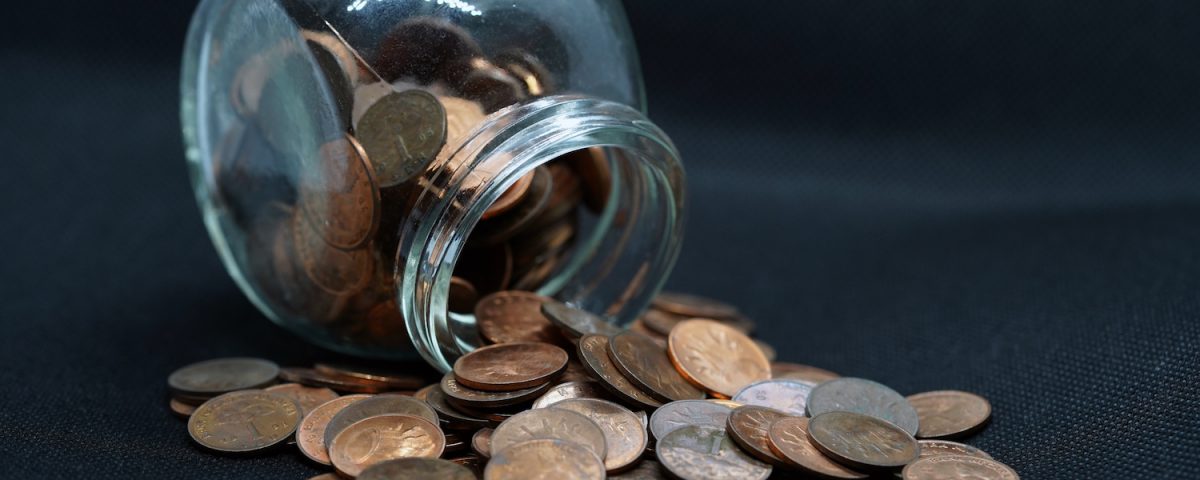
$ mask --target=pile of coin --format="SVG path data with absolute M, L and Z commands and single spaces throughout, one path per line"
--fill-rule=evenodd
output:
M 664 293 L 630 329 L 621 329 L 588 312 L 525 292 L 498 292 L 479 300 L 480 335 L 493 343 L 460 357 L 441 380 L 427 386 L 419 376 L 320 363 L 312 368 L 280 368 L 265 360 L 233 358 L 196 363 L 178 370 L 169 377 L 172 410 L 189 417 L 188 432 L 197 443 L 216 452 L 258 452 L 293 440 L 302 454 L 316 464 L 331 466 L 340 477 L 367 479 L 436 478 L 459 479 L 758 479 L 804 475 L 853 480 L 885 474 L 912 480 L 961 479 L 1018 479 L 1016 472 L 976 448 L 949 440 L 979 431 L 990 419 L 991 407 L 984 398 L 962 391 L 935 391 L 906 396 L 871 380 L 843 377 L 816 367 L 770 360 L 761 343 L 746 335 L 754 324 L 729 305 L 696 296 Z

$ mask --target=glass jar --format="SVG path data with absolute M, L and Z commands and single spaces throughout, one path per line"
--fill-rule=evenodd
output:
M 323 346 L 364 357 L 422 358 L 445 371 L 458 356 L 482 344 L 472 314 L 474 302 L 489 292 L 512 289 L 533 291 L 624 324 L 637 316 L 658 291 L 677 257 L 683 225 L 685 175 L 669 138 L 644 116 L 644 96 L 632 36 L 618 0 L 541 0 L 534 2 L 475 0 L 202 0 L 192 21 L 185 51 L 182 84 L 182 119 L 192 183 L 210 235 L 228 271 L 246 295 L 273 321 Z

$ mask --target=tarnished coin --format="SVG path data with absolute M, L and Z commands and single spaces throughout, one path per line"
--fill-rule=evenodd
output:
M 409 457 L 389 460 L 375 464 L 365 469 L 357 476 L 357 480 L 387 480 L 424 478 L 442 480 L 476 480 L 475 474 L 468 468 L 451 461 L 433 458 Z
M 782 460 L 773 453 L 770 448 L 769 431 L 772 424 L 780 419 L 787 418 L 789 414 L 770 408 L 758 406 L 744 406 L 736 409 L 729 415 L 726 426 L 726 433 L 733 441 L 747 452 L 761 460 L 774 465 L 785 464 Z
M 472 435 L 471 445 L 474 452 L 484 457 L 491 457 L 491 437 L 495 430 L 491 428 L 482 428 Z
M 500 424 L 492 434 L 491 442 L 494 461 L 497 454 L 514 445 L 531 440 L 544 439 L 563 440 L 580 444 L 601 459 L 605 458 L 607 450 L 604 433 L 596 423 L 586 416 L 569 410 L 552 408 L 525 411 L 512 417 Z
M 314 408 L 303 418 L 296 432 L 296 440 L 301 453 L 314 462 L 326 465 L 331 465 L 325 440 L 325 431 L 332 417 L 351 404 L 370 397 L 369 395 L 357 394 L 339 397 Z
M 229 393 L 213 398 L 197 408 L 189 419 L 188 431 L 192 439 L 204 447 L 221 452 L 250 452 L 264 449 L 280 443 L 292 436 L 301 421 L 300 407 L 292 400 L 284 396 L 257 390 L 244 390 Z
M 969 456 L 946 455 L 923 458 L 910 464 L 903 469 L 902 477 L 906 480 L 1019 480 L 1018 474 L 1008 466 L 994 460 Z
M 540 342 L 560 345 L 563 340 L 557 329 L 540 311 L 541 304 L 550 299 L 533 293 L 521 291 L 501 291 L 486 296 L 480 300 L 476 307 L 475 312 L 481 335 L 492 343 Z
M 562 373 L 567 365 L 568 355 L 562 348 L 546 343 L 521 342 L 492 345 L 476 349 L 464 355 L 454 362 L 453 371 L 455 377 L 460 384 L 469 388 L 488 391 L 515 391 L 538 386 L 548 382 Z
M 386 414 L 366 418 L 352 424 L 337 434 L 329 446 L 329 454 L 332 464 L 341 474 L 351 477 L 355 477 L 368 467 L 391 459 L 412 457 L 437 458 L 444 452 L 445 438 L 436 424 L 424 418 L 411 415 L 393 414 Z
M 772 376 L 773 379 L 789 379 L 803 381 L 815 385 L 840 377 L 838 374 L 819 368 L 806 365 L 787 362 L 774 362 L 771 364 Z
M 710 426 L 716 428 L 724 428 L 730 415 L 733 410 L 730 406 L 707 400 L 682 400 L 668 403 L 657 409 L 651 415 L 649 421 L 650 429 L 656 439 L 660 440 L 674 430 L 692 425 Z
M 915 435 L 918 430 L 918 417 L 916 411 L 905 398 L 887 386 L 868 380 L 856 378 L 839 378 L 817 385 L 810 394 L 806 405 L 808 416 L 813 417 L 829 412 L 841 411 L 859 413 L 880 418 L 898 426 L 911 435 Z
M 842 479 L 857 479 L 868 478 L 867 474 L 855 471 L 832 460 L 824 454 L 812 443 L 808 433 L 809 419 L 805 417 L 786 417 L 778 420 L 771 424 L 768 430 L 768 447 L 775 456 L 794 468 L 827 478 Z
M 640 458 L 648 443 L 648 435 L 639 418 L 631 411 L 617 404 L 604 400 L 584 398 L 562 400 L 550 407 L 569 410 L 582 414 L 596 423 L 604 434 L 607 454 L 604 458 L 606 471 L 615 472 L 626 469 Z
M 593 381 L 573 381 L 559 384 L 553 387 L 543 395 L 533 402 L 531 409 L 544 408 L 564 400 L 579 398 L 593 398 L 607 400 L 611 399 L 611 395 L 600 383 Z
M 669 480 L 661 464 L 656 461 L 649 459 L 643 459 L 635 465 L 633 469 L 621 473 L 608 475 L 608 480 Z
M 688 480 L 766 479 L 772 471 L 772 467 L 746 454 L 726 436 L 723 428 L 694 425 L 675 430 L 657 442 L 655 452 L 659 462 L 677 478 Z
M 492 218 L 506 212 L 521 201 L 528 192 L 533 181 L 534 174 L 532 171 L 519 178 L 498 198 L 483 212 L 481 219 L 487 219 Z
M 173 392 L 189 396 L 210 397 L 238 390 L 259 388 L 274 382 L 279 372 L 279 368 L 275 363 L 265 360 L 253 358 L 222 358 L 195 363 L 178 369 L 168 377 L 168 385 Z
M 668 351 L 671 362 L 688 381 L 716 396 L 730 398 L 749 383 L 770 379 L 770 363 L 752 339 L 735 329 L 714 321 L 703 319 L 693 319 L 681 322 L 672 329 L 668 339 Z
M 421 388 L 426 382 L 417 376 L 399 373 L 393 371 L 361 366 L 321 363 L 314 364 L 314 370 L 323 374 L 348 379 L 385 385 L 390 389 L 403 390 L 411 390 Z
M 436 97 L 424 91 L 414 89 L 388 94 L 371 105 L 357 122 L 356 131 L 361 143 L 373 165 L 380 187 L 388 187 L 402 183 L 423 172 L 441 149 L 445 141 L 447 129 L 445 110 Z
M 683 378 L 673 365 L 665 350 L 649 338 L 636 332 L 627 331 L 611 337 L 609 341 L 609 352 L 614 364 L 622 374 L 646 393 L 658 400 L 666 402 L 679 400 L 704 398 L 705 394 Z
M 382 394 L 355 402 L 344 408 L 330 419 L 324 434 L 324 438 L 327 446 L 331 445 L 334 438 L 344 429 L 357 422 L 370 417 L 387 414 L 399 414 L 416 416 L 427 420 L 436 425 L 438 421 L 437 413 L 425 401 L 406 396 L 393 394 Z
M 318 406 L 339 397 L 337 393 L 327 388 L 315 387 L 309 387 L 296 383 L 288 383 L 267 387 L 265 391 L 282 395 L 292 399 L 301 407 L 302 416 L 306 415 Z
M 807 399 L 813 388 L 813 385 L 803 382 L 792 380 L 768 380 L 750 384 L 743 388 L 734 395 L 732 400 L 745 405 L 753 405 L 771 408 L 793 415 L 805 416 Z
M 357 140 L 347 134 L 342 138 L 328 142 L 321 146 L 316 156 L 316 165 L 309 165 L 302 169 L 298 188 L 299 194 L 299 206 L 309 227 L 320 233 L 329 244 L 341 249 L 353 249 L 363 245 L 373 234 L 379 223 L 379 192 L 372 168 Z
M 983 397 L 967 392 L 950 390 L 919 393 L 906 398 L 916 411 L 919 421 L 918 438 L 951 438 L 969 434 L 983 427 L 991 415 L 991 404 Z
M 437 412 L 441 426 L 447 429 L 462 430 L 471 430 L 489 426 L 490 424 L 487 420 L 473 416 L 461 411 L 446 400 L 445 394 L 439 384 L 435 384 L 418 391 L 416 397 L 424 400 Z
M 169 407 L 173 413 L 182 418 L 187 418 L 191 416 L 197 408 L 192 405 L 190 405 L 175 398 L 171 398 L 169 402 Z
M 279 378 L 285 381 L 316 387 L 323 387 L 338 391 L 356 393 L 378 393 L 395 389 L 387 384 L 325 374 L 314 369 L 295 367 L 285 367 L 280 370 Z
M 917 440 L 920 447 L 920 458 L 939 455 L 962 455 L 980 457 L 978 458 L 993 459 L 990 455 L 980 449 L 961 443 L 944 440 Z
M 689 317 L 725 319 L 738 316 L 739 312 L 736 307 L 716 300 L 690 294 L 667 292 L 661 292 L 654 299 L 652 303 L 655 308 L 668 312 Z
M 494 408 L 514 405 L 532 400 L 545 393 L 550 387 L 550 383 L 545 383 L 524 389 L 511 391 L 487 391 L 468 388 L 459 384 L 453 371 L 444 376 L 440 384 L 441 391 L 445 394 L 449 402 L 459 407 L 474 408 Z
M 608 322 L 604 318 L 581 309 L 575 308 L 554 300 L 550 300 L 542 304 L 541 311 L 550 321 L 575 338 L 590 334 L 596 334 L 609 336 L 620 333 L 621 329 Z
M 919 455 L 919 445 L 913 437 L 898 426 L 873 416 L 858 413 L 842 411 L 835 411 L 814 416 L 809 422 L 808 429 L 809 437 L 817 448 L 838 462 L 856 469 L 897 469 L 917 459 Z
M 631 383 L 615 366 L 609 355 L 609 338 L 602 335 L 585 335 L 579 339 L 578 348 L 579 356 L 582 364 L 594 377 L 601 381 L 601 384 L 624 401 L 640 407 L 652 409 L 663 405 Z
M 374 267 L 371 251 L 365 248 L 350 250 L 343 250 L 328 244 L 322 236 L 311 228 L 298 224 L 298 219 L 293 218 L 292 233 L 292 244 L 296 255 L 308 280 L 329 294 L 348 294 L 357 292 L 364 288 L 371 279 Z
M 576 442 L 557 439 L 538 439 L 519 443 L 498 451 L 487 464 L 483 476 L 484 480 L 559 480 L 563 479 L 584 480 L 603 480 L 605 476 L 605 468 L 601 458 L 588 448 Z

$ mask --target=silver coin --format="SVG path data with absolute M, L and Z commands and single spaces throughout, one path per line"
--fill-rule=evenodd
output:
M 753 405 L 771 408 L 794 415 L 805 415 L 807 399 L 813 388 L 812 384 L 795 380 L 766 380 L 749 384 L 736 393 L 731 400 L 746 405 Z
M 813 389 L 807 400 L 807 414 L 811 417 L 830 412 L 841 411 L 859 413 L 879 418 L 896 425 L 911 435 L 915 435 L 918 430 L 918 417 L 916 411 L 903 396 L 885 385 L 869 380 L 857 378 L 839 378 L 822 383 Z
M 699 425 L 717 428 L 724 428 L 733 409 L 727 405 L 707 400 L 682 400 L 665 404 L 654 411 L 649 420 L 650 429 L 656 439 L 662 439 L 671 432 L 677 429 L 692 425 Z

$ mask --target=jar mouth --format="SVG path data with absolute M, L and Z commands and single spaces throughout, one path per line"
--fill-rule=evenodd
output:
M 569 153 L 590 148 L 604 148 L 611 177 L 606 203 L 569 255 L 536 292 L 605 317 L 618 324 L 626 324 L 638 315 L 661 287 L 678 256 L 684 220 L 684 175 L 677 150 L 663 132 L 636 110 L 616 103 L 583 96 L 550 96 L 496 111 L 457 145 L 445 149 L 436 162 L 441 166 L 419 180 L 424 188 L 415 202 L 415 214 L 401 229 L 394 274 L 397 301 L 416 350 L 433 366 L 447 372 L 457 357 L 481 345 L 472 314 L 448 313 L 450 280 L 469 237 L 485 211 L 514 183 L 537 167 Z

